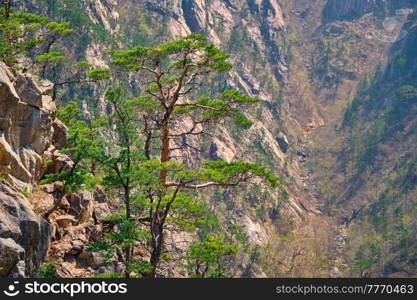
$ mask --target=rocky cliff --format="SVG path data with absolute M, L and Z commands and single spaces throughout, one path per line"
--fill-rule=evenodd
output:
M 34 76 L 14 71 L 0 63 L 0 125 L 0 263 L 0 276 L 19 277 L 34 276 L 40 265 L 48 257 L 56 261 L 61 260 L 62 266 L 58 272 L 62 276 L 71 277 L 90 275 L 92 271 L 82 267 L 82 275 L 73 265 L 79 254 L 83 253 L 84 262 L 89 259 L 88 266 L 98 269 L 101 265 L 83 251 L 84 247 L 102 235 L 102 229 L 98 224 L 102 224 L 104 218 L 110 211 L 103 191 L 98 188 L 95 192 L 81 191 L 70 194 L 64 193 L 62 183 L 58 182 L 40 186 L 40 179 L 47 174 L 69 171 L 73 164 L 69 157 L 59 152 L 66 142 L 67 128 L 55 117 L 56 111 L 55 104 L 48 94 L 52 87 L 51 83 L 37 80 Z
M 5 65 L 1 63 L 0 70 L 0 183 L 0 275 L 22 276 L 27 272 L 33 272 L 46 257 L 51 237 L 52 228 L 48 222 L 36 214 L 28 199 L 28 196 L 45 171 L 45 161 L 48 155 L 54 151 L 54 142 L 59 143 L 58 136 L 66 134 L 58 132 L 63 129 L 53 116 L 56 111 L 55 105 L 47 94 L 52 85 L 43 82 L 39 84 L 30 76 L 19 73 L 13 74 Z

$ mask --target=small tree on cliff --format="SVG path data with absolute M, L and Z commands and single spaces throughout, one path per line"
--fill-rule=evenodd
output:
M 10 10 L 9 2 L 4 0 L 0 16 L 0 60 L 12 67 L 16 65 L 20 55 L 26 55 L 29 50 L 41 44 L 42 40 L 39 36 L 40 30 L 49 22 L 47 17 L 20 11 L 15 12 Z
M 140 75 L 141 85 L 137 87 L 141 95 L 130 102 L 134 118 L 141 124 L 134 130 L 143 142 L 143 153 L 147 160 L 142 167 L 145 171 L 147 180 L 139 182 L 135 204 L 141 217 L 137 220 L 148 227 L 150 242 L 150 263 L 152 267 L 149 277 L 155 277 L 157 268 L 164 250 L 165 232 L 168 224 L 183 224 L 182 217 L 186 217 L 186 213 L 181 214 L 181 209 L 189 207 L 193 197 L 189 192 L 216 186 L 226 187 L 249 183 L 255 177 L 260 177 L 273 186 L 278 186 L 279 179 L 257 164 L 239 161 L 234 162 L 216 161 L 205 162 L 198 168 L 191 169 L 174 158 L 187 148 L 197 149 L 191 145 L 190 138 L 202 135 L 211 135 L 207 130 L 207 124 L 221 123 L 230 118 L 239 124 L 250 125 L 251 123 L 240 110 L 245 105 L 257 103 L 258 99 L 249 97 L 234 90 L 224 90 L 215 97 L 205 96 L 195 97 L 198 86 L 208 79 L 209 75 L 228 71 L 233 67 L 227 60 L 229 56 L 213 45 L 207 42 L 205 37 L 195 34 L 153 47 L 144 47 L 138 46 L 128 50 L 113 51 L 113 63 L 123 71 Z
M 70 28 L 69 23 L 49 22 L 48 17 L 31 13 L 24 11 L 13 10 L 11 7 L 11 1 L 4 0 L 0 9 L 0 60 L 12 67 L 16 67 L 20 57 L 25 56 L 33 49 L 38 48 L 40 53 L 49 53 L 53 45 L 60 39 L 74 31 Z
M 238 252 L 238 248 L 236 245 L 226 244 L 224 240 L 219 237 L 208 235 L 204 242 L 198 241 L 193 243 L 188 249 L 188 253 L 185 257 L 187 263 L 185 266 L 193 278 L 205 278 L 209 277 L 220 278 L 226 277 L 226 269 L 229 256 L 233 256 Z
M 60 40 L 76 31 L 70 27 L 70 22 L 59 22 L 49 21 L 48 17 L 41 15 L 11 9 L 10 1 L 5 0 L 0 10 L 0 61 L 2 61 L 14 69 L 20 69 L 19 63 L 22 62 L 21 58 L 31 56 L 40 66 L 40 74 L 42 78 L 48 78 L 53 84 L 52 98 L 56 101 L 58 88 L 68 85 L 94 83 L 100 80 L 109 79 L 110 75 L 109 69 L 101 68 L 93 68 L 91 64 L 84 62 L 72 63 L 68 57 L 62 53 L 61 48 L 57 45 Z M 63 77 L 62 72 L 68 75 Z

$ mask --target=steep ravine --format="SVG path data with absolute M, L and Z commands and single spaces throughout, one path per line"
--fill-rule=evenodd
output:
M 410 157 L 400 150 L 405 144 L 411 153 L 415 147 L 411 142 L 413 122 L 407 119 L 405 110 L 395 116 L 406 118 L 401 122 L 391 118 L 391 125 L 384 125 L 384 115 L 393 115 L 391 101 L 400 105 L 395 99 L 401 85 L 412 84 L 409 78 L 396 71 L 397 77 L 388 77 L 399 63 L 403 62 L 403 71 L 412 68 L 409 62 L 414 58 L 411 49 L 403 50 L 404 45 L 412 44 L 414 38 L 412 32 L 414 16 L 410 14 L 416 6 L 416 1 L 332 1 L 285 1 L 284 8 L 287 17 L 288 31 L 294 38 L 291 44 L 292 58 L 287 95 L 290 113 L 303 126 L 307 152 L 311 154 L 306 165 L 311 175 L 310 187 L 316 192 L 320 209 L 334 221 L 340 229 L 336 242 L 338 255 L 336 266 L 339 276 L 389 276 L 393 273 L 410 275 L 413 266 L 400 270 L 411 253 L 393 263 L 390 257 L 401 249 L 401 243 L 411 242 L 414 223 L 402 224 L 398 221 L 391 220 L 382 225 L 381 214 L 386 218 L 394 207 L 400 214 L 405 204 L 397 194 L 398 186 L 385 184 L 408 164 L 398 160 L 398 156 Z M 404 123 L 401 135 L 409 136 L 411 140 L 398 140 L 396 145 L 385 142 L 393 132 L 382 127 L 390 127 L 397 123 Z M 411 234 L 400 242 L 390 234 L 399 237 L 405 233 L 395 232 L 395 228 L 402 228 Z M 377 89 L 384 89 L 380 94 Z M 374 216 L 378 210 L 380 215 Z M 377 105 L 379 112 L 375 112 Z

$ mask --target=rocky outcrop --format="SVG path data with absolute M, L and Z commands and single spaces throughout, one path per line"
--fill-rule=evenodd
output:
M 60 136 L 65 136 L 65 128 L 58 123 L 54 127 L 53 115 L 56 111 L 55 105 L 51 98 L 46 94 L 49 90 L 48 85 L 38 85 L 32 77 L 21 74 L 13 75 L 4 64 L 0 64 L 0 115 L 0 175 L 18 188 L 30 190 L 33 185 L 38 182 L 42 175 L 43 156 L 45 152 L 52 144 L 52 135 L 58 141 Z
M 0 182 L 0 239 L 1 264 L 0 276 L 10 276 L 15 277 L 31 275 L 34 271 L 46 257 L 51 239 L 52 227 L 50 223 L 35 213 L 34 207 L 30 202 L 28 198 L 33 189 L 47 170 L 44 165 L 46 159 L 53 158 L 53 153 L 56 153 L 55 143 L 58 148 L 63 146 L 67 135 L 65 126 L 59 121 L 55 119 L 56 107 L 48 93 L 51 89 L 51 84 L 44 82 L 38 83 L 32 76 L 18 73 L 14 75 L 4 64 L 0 62 Z M 48 200 L 45 200 L 44 205 L 48 205 Z
M 10 274 L 16 264 L 24 265 L 28 275 L 42 262 L 47 253 L 50 239 L 51 227 L 49 223 L 36 215 L 26 196 L 31 192 L 32 188 L 42 176 L 45 150 L 52 146 L 51 138 L 53 131 L 53 115 L 56 109 L 50 97 L 45 94 L 49 91 L 48 84 L 38 85 L 32 77 L 21 74 L 13 75 L 5 65 L 0 63 L 0 175 L 1 179 L 0 186 L 0 237 L 4 239 L 2 249 L 7 252 L 5 266 L 0 273 L 0 277 L 7 275 L 13 276 L 21 274 L 17 272 Z
M 111 211 L 103 191 L 98 187 L 95 192 L 83 191 L 74 192 L 72 195 L 62 198 L 60 202 L 64 201 L 67 205 L 59 205 L 48 217 L 49 222 L 53 224 L 54 230 L 53 234 L 54 238 L 49 248 L 48 257 L 52 258 L 56 263 L 56 271 L 59 276 L 64 277 L 83 277 L 90 276 L 101 273 L 118 272 L 123 272 L 122 265 L 117 263 L 104 266 L 104 259 L 100 253 L 95 253 L 86 251 L 88 246 L 97 241 L 103 238 L 103 233 L 107 230 L 112 230 L 113 225 L 105 223 L 105 218 Z M 44 189 L 43 193 L 49 194 L 54 188 L 49 189 Z M 108 224 L 111 228 L 106 228 Z
M 13 276 L 17 274 L 9 274 L 13 267 L 19 262 L 25 266 L 28 275 L 30 275 L 39 264 L 43 261 L 46 256 L 51 238 L 51 228 L 50 224 L 39 216 L 35 214 L 27 198 L 9 183 L 3 180 L 0 184 L 0 237 L 8 241 L 5 245 L 8 254 L 5 258 L 9 262 L 1 266 L 8 266 L 0 272 L 0 276 L 8 275 Z
M 5 65 L 0 63 L 0 277 L 22 277 L 33 276 L 44 261 L 50 258 L 57 262 L 57 274 L 63 277 L 83 277 L 105 272 L 123 272 L 122 266 L 118 264 L 102 267 L 103 259 L 100 254 L 85 252 L 86 247 L 102 237 L 105 218 L 111 211 L 104 191 L 98 187 L 94 192 L 81 190 L 71 193 L 65 191 L 64 183 L 59 181 L 44 185 L 39 185 L 40 180 L 47 174 L 69 172 L 74 165 L 70 157 L 58 151 L 64 147 L 68 136 L 66 127 L 61 121 L 55 118 L 56 106 L 49 95 L 52 86 L 46 82 L 40 82 L 29 75 L 11 72 Z
M 71 196 L 70 202 L 70 206 L 72 211 L 77 217 L 80 221 L 81 222 L 89 222 L 93 215 L 94 200 L 93 193 L 88 191 L 81 191 L 79 192 L 73 193 Z
M 3 239 L 5 238 L 0 238 L 0 276 L 5 276 L 9 274 L 13 267 L 17 264 L 19 260 L 23 259 L 24 253 L 24 249 L 19 245 L 11 238 Z
M 273 71 L 277 79 L 286 79 L 287 77 L 288 66 L 285 57 L 284 48 L 276 41 L 280 41 L 280 34 L 285 30 L 285 24 L 282 11 L 277 1 L 273 0 L 265 0 L 261 1 L 248 1 L 249 8 L 252 12 L 260 17 L 261 22 L 261 26 L 260 28 L 270 62 L 273 67 Z

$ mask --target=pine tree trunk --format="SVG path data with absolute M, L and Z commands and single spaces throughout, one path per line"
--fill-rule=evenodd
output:
M 169 149 L 170 145 L 169 130 L 169 124 L 168 120 L 166 120 L 163 125 L 162 136 L 162 142 L 161 140 L 162 145 L 160 161 L 162 163 L 169 161 L 169 156 L 170 152 Z M 161 183 L 163 186 L 166 182 L 167 176 L 167 170 L 162 170 L 160 176 Z
M 153 247 L 151 255 L 150 262 L 152 266 L 152 270 L 150 276 L 148 277 L 155 278 L 156 276 L 156 272 L 158 265 L 160 261 L 160 257 L 162 252 L 163 236 L 163 232 L 158 226 L 156 238 L 153 242 Z
M 126 216 L 126 217 L 129 221 L 131 217 L 130 204 L 130 189 L 127 185 L 124 189 L 125 198 Z M 125 278 L 129 278 L 130 276 L 129 268 L 131 252 L 131 246 L 129 246 L 125 248 Z
M 4 13 L 4 17 L 7 19 L 11 18 L 10 17 L 10 7 L 11 5 L 10 0 L 3 0 Z

